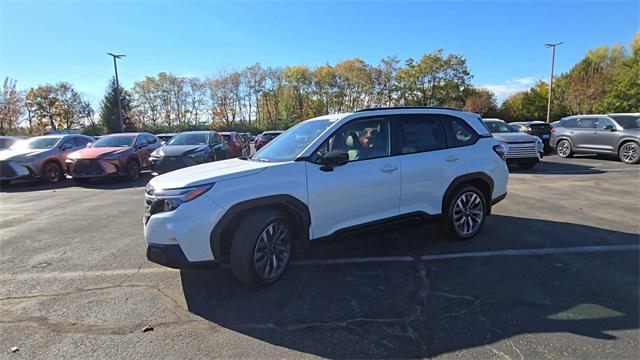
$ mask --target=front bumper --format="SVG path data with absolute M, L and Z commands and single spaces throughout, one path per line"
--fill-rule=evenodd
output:
M 182 204 L 175 210 L 167 212 L 157 212 L 150 215 L 146 214 L 143 223 L 145 240 L 148 246 L 178 246 L 183 254 L 188 264 L 214 261 L 211 243 L 211 236 L 212 230 L 224 213 L 224 209 L 204 194 L 191 201 Z
M 186 156 L 164 156 L 160 157 L 156 157 L 151 159 L 152 165 L 152 172 L 158 174 L 162 174 L 166 173 L 183 168 L 195 165 L 206 162 L 205 158 L 193 158 Z
M 219 266 L 220 262 L 215 260 L 192 262 L 187 259 L 184 253 L 179 245 L 171 245 L 156 244 L 152 245 L 147 245 L 146 256 L 149 261 L 165 266 L 176 269 L 194 269 L 213 268 Z
M 124 175 L 125 164 L 122 164 L 122 160 L 85 159 L 81 159 L 73 160 L 67 159 L 66 162 L 69 174 L 75 178 L 96 178 L 113 176 Z
M 0 180 L 14 180 L 23 178 L 27 178 L 35 176 L 35 172 L 28 167 L 19 164 L 14 161 L 4 161 L 0 163 Z

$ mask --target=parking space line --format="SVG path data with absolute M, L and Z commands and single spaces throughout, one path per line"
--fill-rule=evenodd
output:
M 523 249 L 514 249 L 458 253 L 425 255 L 419 256 L 418 260 L 425 261 L 502 256 L 560 255 L 565 254 L 628 251 L 640 251 L 640 244 L 629 244 L 625 245 L 610 245 L 555 248 Z M 144 274 L 174 272 L 178 272 L 179 270 L 163 267 L 153 267 L 151 268 L 110 270 L 96 271 L 84 271 L 37 273 L 26 273 L 0 276 L 0 281 L 23 280 L 35 279 L 97 277 L 106 276 L 127 276 L 137 274 Z M 310 266 L 367 263 L 402 262 L 408 262 L 415 261 L 416 257 L 408 256 L 381 256 L 379 257 L 365 257 L 307 260 L 297 261 L 292 262 L 291 266 Z
M 519 256 L 542 255 L 555 255 L 579 253 L 609 252 L 618 251 L 626 251 L 630 250 L 640 251 L 640 244 L 630 244 L 628 245 L 613 245 L 589 246 L 554 248 L 524 249 L 513 249 L 490 251 L 472 252 L 445 254 L 425 255 L 419 257 L 422 261 L 462 258 L 479 257 L 504 256 Z

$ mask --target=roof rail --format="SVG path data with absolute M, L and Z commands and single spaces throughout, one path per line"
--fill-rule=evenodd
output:
M 443 110 L 462 111 L 459 109 L 449 107 L 433 106 L 397 106 L 395 107 L 376 107 L 360 109 L 354 112 L 357 112 L 355 113 L 362 112 L 370 111 L 385 110 L 391 110 L 414 109 L 436 109 Z

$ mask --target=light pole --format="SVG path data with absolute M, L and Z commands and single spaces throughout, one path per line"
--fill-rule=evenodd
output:
M 124 133 L 124 127 L 122 110 L 121 101 L 121 97 L 119 85 L 119 81 L 117 69 L 117 62 L 116 60 L 126 56 L 127 55 L 119 54 L 107 53 L 108 55 L 113 57 L 116 85 L 118 110 L 120 126 L 120 131 Z
M 550 124 L 551 106 L 552 96 L 553 78 L 554 68 L 555 56 L 555 52 L 556 46 L 557 46 L 563 43 L 564 42 L 558 42 L 556 43 L 549 43 L 545 44 L 546 49 L 547 48 L 552 48 L 552 55 L 551 70 L 549 88 L 548 102 L 547 113 L 547 118 L 546 122 Z

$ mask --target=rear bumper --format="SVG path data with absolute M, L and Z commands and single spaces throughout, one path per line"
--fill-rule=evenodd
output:
M 176 269 L 197 269 L 214 268 L 220 265 L 220 262 L 215 260 L 207 261 L 202 261 L 192 262 L 188 260 L 179 245 L 153 244 L 154 245 L 147 245 L 146 256 L 148 260 L 157 264 Z
M 492 199 L 491 204 L 492 206 L 498 203 L 506 198 L 507 194 L 508 193 L 505 193 Z

